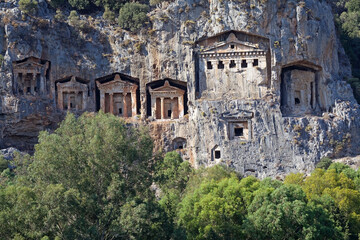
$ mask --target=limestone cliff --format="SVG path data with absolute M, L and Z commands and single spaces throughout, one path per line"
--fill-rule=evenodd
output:
M 182 147 L 185 158 L 190 160 L 194 166 L 224 163 L 244 174 L 253 174 L 260 177 L 281 175 L 293 171 L 310 171 L 321 157 L 359 154 L 360 128 L 360 110 L 353 97 L 351 89 L 343 79 L 351 75 L 350 66 L 337 37 L 330 7 L 325 0 L 255 0 L 251 1 L 189 0 L 177 0 L 171 3 L 164 3 L 149 13 L 150 24 L 137 34 L 132 34 L 108 23 L 101 18 L 101 14 L 82 18 L 87 23 L 86 28 L 79 29 L 66 22 L 59 22 L 54 19 L 55 11 L 49 8 L 45 2 L 41 2 L 38 16 L 30 17 L 22 14 L 15 1 L 0 4 L 1 27 L 0 34 L 0 48 L 5 58 L 1 68 L 0 131 L 0 144 L 2 148 L 12 146 L 29 151 L 35 142 L 38 130 L 53 129 L 65 113 L 57 108 L 56 82 L 73 75 L 87 80 L 89 91 L 88 111 L 98 111 L 96 79 L 116 72 L 120 72 L 139 79 L 141 120 L 149 125 L 158 149 L 172 150 L 179 141 L 186 142 Z M 197 86 L 204 78 L 198 77 L 199 57 L 203 50 L 200 40 L 223 33 L 228 37 L 230 29 L 238 32 L 237 39 L 242 45 L 241 35 L 255 36 L 253 45 L 250 40 L 245 43 L 256 48 L 264 48 L 266 67 L 251 75 L 266 76 L 266 80 L 257 81 L 260 91 L 255 87 L 233 89 L 235 94 L 227 94 L 226 84 L 213 83 L 224 96 L 211 94 L 201 96 Z M 153 121 L 148 115 L 147 83 L 166 78 L 174 79 L 187 84 L 187 115 L 181 120 L 167 121 Z M 49 62 L 47 92 L 34 98 L 19 96 L 14 92 L 15 80 L 13 64 L 29 57 L 35 57 Z M 285 83 L 287 76 L 294 79 L 306 76 L 313 79 L 314 94 L 300 99 L 313 104 L 311 108 L 293 112 L 292 107 L 283 102 L 287 93 L 297 104 L 301 97 L 300 91 L 286 93 L 289 88 Z M 245 127 L 247 139 L 233 138 L 232 134 L 244 134 Z M 213 76 L 223 79 L 229 76 L 224 72 Z M 240 124 L 241 132 L 235 133 L 236 124 Z M 264 39 L 257 46 L 255 38 Z M 235 124 L 231 134 L 229 122 Z M 247 121 L 230 120 L 245 117 Z M 247 98 L 244 91 L 252 93 Z M 208 78 L 209 83 L 218 79 Z

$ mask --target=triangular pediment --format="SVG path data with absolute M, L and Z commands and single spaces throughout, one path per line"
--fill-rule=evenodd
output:
M 136 91 L 136 90 L 138 87 L 138 85 L 121 79 L 120 75 L 118 74 L 116 74 L 113 80 L 112 80 L 108 82 L 102 83 L 98 81 L 96 82 L 97 86 L 101 91 L 110 92 L 121 92 Z
M 249 111 L 244 110 L 240 110 L 236 112 L 226 112 L 222 114 L 222 118 L 230 120 L 235 120 L 248 119 L 253 117 L 253 113 Z
M 87 84 L 81 83 L 77 81 L 75 76 L 72 76 L 70 81 L 61 83 L 62 82 L 58 82 L 57 85 L 58 87 L 63 88 L 67 88 L 82 89 L 87 88 Z
M 106 87 L 112 86 L 116 87 L 114 86 L 136 86 L 138 85 L 122 80 L 119 74 L 116 74 L 114 78 L 114 80 L 104 83 L 102 83 L 96 82 L 98 83 L 98 87 L 103 86 L 103 87 L 107 86 Z
M 14 67 L 21 68 L 35 68 L 44 66 L 44 65 L 33 59 L 28 59 L 27 61 L 19 63 L 14 63 Z
M 160 87 L 153 89 L 151 88 L 150 92 L 171 92 L 175 91 L 179 92 L 184 93 L 185 91 L 181 89 L 170 85 L 168 81 L 165 81 L 164 85 Z

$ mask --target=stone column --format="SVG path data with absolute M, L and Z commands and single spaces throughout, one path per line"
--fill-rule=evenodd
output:
M 246 59 L 247 67 L 248 68 L 252 68 L 253 66 L 253 59 Z
M 124 107 L 123 113 L 123 117 L 128 117 L 127 110 L 127 99 L 126 101 L 127 92 L 124 92 L 123 95 L 123 109 Z
M 132 112 L 132 117 L 136 116 L 137 114 L 137 102 L 136 95 L 136 91 L 133 91 L 129 94 L 131 94 L 131 98 Z
M 156 118 L 156 98 L 152 96 L 151 97 L 151 115 L 155 120 Z
M 40 88 L 39 92 L 41 95 L 45 95 L 45 81 L 43 76 L 41 74 L 40 76 Z
M 183 98 L 184 99 L 183 95 L 181 96 L 179 96 L 178 99 L 178 106 L 179 118 L 182 118 L 184 115 L 184 102 Z
M 165 115 L 164 112 L 165 114 L 164 110 L 165 112 L 164 103 L 164 97 L 161 97 L 161 119 L 165 119 Z
M 33 76 L 31 83 L 31 94 L 34 95 L 35 95 L 35 90 L 34 89 L 36 85 L 36 74 L 34 71 Z
M 110 113 L 113 114 L 114 114 L 114 104 L 113 93 L 109 93 L 110 97 Z
M 75 110 L 78 110 L 76 111 L 80 110 L 79 101 L 79 92 L 77 91 L 75 91 Z
M 234 69 L 240 69 L 241 67 L 241 59 L 240 58 L 236 58 L 235 60 L 236 68 Z
M 223 60 L 224 68 L 225 69 L 230 69 L 230 65 L 229 67 L 230 63 L 230 60 L 229 59 L 225 59 Z
M 82 109 L 80 110 L 86 110 L 87 104 L 87 91 L 83 91 L 82 94 L 82 101 L 83 99 L 82 104 Z
M 60 110 L 63 110 L 63 94 L 62 90 L 58 90 L 58 106 Z
M 174 119 L 175 105 L 175 103 L 174 105 L 172 99 L 173 101 L 174 97 L 172 97 L 170 102 L 171 114 L 171 119 Z
M 70 110 L 71 109 L 70 106 L 70 102 L 71 96 L 70 98 L 71 94 L 72 93 L 68 92 L 68 100 L 67 105 L 68 103 L 68 108 L 66 109 Z
M 312 98 L 313 102 L 311 103 L 313 108 L 315 109 L 316 105 L 316 86 L 315 81 L 311 83 L 312 85 L 312 91 L 311 95 L 312 93 Z
M 100 108 L 105 114 L 105 93 L 102 89 L 100 92 Z
M 18 88 L 17 90 L 18 86 L 18 73 L 16 72 L 14 72 L 14 77 L 13 88 L 14 94 L 18 94 Z

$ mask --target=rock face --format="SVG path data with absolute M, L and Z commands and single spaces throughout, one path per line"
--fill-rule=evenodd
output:
M 32 150 L 38 131 L 55 128 L 67 109 L 60 109 L 57 103 L 59 98 L 57 84 L 70 80 L 74 76 L 87 86 L 87 95 L 74 92 L 75 96 L 82 96 L 87 108 L 75 109 L 78 114 L 84 111 L 96 111 L 100 109 L 100 93 L 95 80 L 118 72 L 139 79 L 138 108 L 143 123 L 148 125 L 156 145 L 156 149 L 171 150 L 176 148 L 195 166 L 223 163 L 228 165 L 245 175 L 253 174 L 259 177 L 278 176 L 294 171 L 310 172 L 318 160 L 323 156 L 338 157 L 360 154 L 358 143 L 360 139 L 360 109 L 355 101 L 350 87 L 344 80 L 351 75 L 350 66 L 337 37 L 330 7 L 325 1 L 311 0 L 299 1 L 289 0 L 229 1 L 211 0 L 177 0 L 171 3 L 164 3 L 149 13 L 150 24 L 136 35 L 107 24 L 100 16 L 81 17 L 82 21 L 87 21 L 86 27 L 79 29 L 64 22 L 57 22 L 54 18 L 55 11 L 42 2 L 37 16 L 31 18 L 21 13 L 14 1 L 0 4 L 1 27 L 0 34 L 0 49 L 4 57 L 0 75 L 0 148 L 13 146 L 23 150 Z M 154 111 L 149 90 L 157 80 L 168 79 L 184 83 L 184 116 L 177 120 L 156 120 L 151 116 Z M 31 57 L 50 64 L 45 72 L 19 75 L 14 66 Z M 72 109 L 71 98 L 66 106 Z

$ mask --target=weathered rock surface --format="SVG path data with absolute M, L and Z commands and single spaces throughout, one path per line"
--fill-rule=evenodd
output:
M 186 149 L 182 150 L 194 166 L 217 164 L 221 162 L 230 166 L 245 175 L 252 174 L 260 177 L 281 175 L 295 171 L 310 172 L 320 158 L 326 156 L 335 157 L 360 154 L 360 111 L 349 85 L 343 80 L 351 75 L 350 66 L 337 37 L 330 7 L 325 1 L 312 0 L 298 1 L 292 0 L 236 1 L 177 0 L 171 3 L 165 3 L 148 14 L 152 25 L 136 35 L 107 24 L 99 15 L 83 20 L 88 22 L 86 29 L 79 30 L 65 22 L 54 21 L 54 11 L 42 3 L 38 16 L 34 18 L 22 15 L 14 1 L 0 4 L 0 51 L 5 57 L 0 74 L 0 147 L 15 146 L 22 150 L 31 150 L 39 130 L 53 129 L 65 114 L 56 108 L 55 81 L 71 75 L 90 80 L 89 91 L 95 92 L 95 79 L 118 71 L 140 79 L 140 97 L 142 109 L 142 119 L 146 119 L 146 84 L 158 79 L 169 78 L 187 82 L 188 102 L 188 116 L 182 120 L 166 122 L 150 122 L 150 129 L 158 149 L 171 150 L 175 138 L 186 138 Z M 263 36 L 269 40 L 270 54 L 270 76 L 267 95 L 255 100 L 230 98 L 210 99 L 197 99 L 195 83 L 195 41 L 205 36 L 211 36 L 229 30 L 238 30 Z M 299 116 L 284 116 L 281 110 L 281 72 L 289 64 L 304 60 L 308 61 L 322 68 L 318 75 L 318 98 L 322 105 L 315 114 Z M 50 61 L 50 89 L 48 95 L 41 99 L 30 100 L 13 94 L 13 81 L 12 62 L 32 56 Z M 234 113 L 251 112 L 252 138 L 248 141 L 228 140 L 226 128 L 222 118 L 225 113 Z M 221 151 L 221 160 L 213 160 L 213 149 Z
M 21 153 L 18 149 L 12 147 L 5 149 L 1 149 L 0 152 L 0 156 L 5 157 L 3 158 L 9 161 L 13 159 L 14 159 L 16 153 L 17 155 L 17 153 L 21 154 Z

